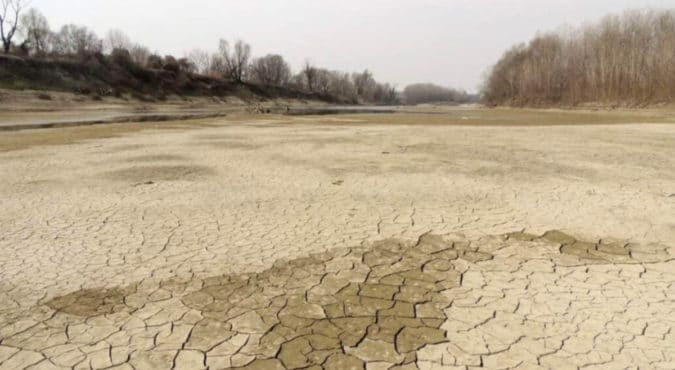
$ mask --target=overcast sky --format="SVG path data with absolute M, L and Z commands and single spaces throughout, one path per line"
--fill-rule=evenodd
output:
M 216 50 L 219 38 L 242 39 L 252 44 L 254 54 L 278 53 L 284 55 L 296 70 L 306 59 L 324 68 L 350 71 L 370 69 L 378 80 L 392 82 L 401 87 L 414 82 L 431 82 L 475 91 L 481 82 L 483 74 L 500 56 L 505 49 L 516 43 L 528 41 L 538 31 L 556 30 L 565 25 L 576 26 L 599 19 L 606 14 L 633 8 L 675 8 L 675 0 L 360 0 L 324 1 L 319 0 L 32 0 L 32 4 L 47 16 L 53 29 L 67 23 L 85 24 L 102 36 L 109 28 L 121 28 L 133 39 L 160 53 L 182 56 L 192 48 Z

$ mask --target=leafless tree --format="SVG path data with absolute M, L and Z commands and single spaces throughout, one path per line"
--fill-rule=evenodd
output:
M 289 87 L 299 91 L 307 91 L 307 88 L 305 82 L 305 78 L 302 72 L 298 72 L 300 73 L 294 74 L 292 75 L 288 83 Z
M 0 0 L 0 38 L 2 42 L 2 46 L 5 53 L 9 53 L 11 48 L 13 39 L 19 26 L 20 20 L 20 15 L 22 11 L 27 4 L 27 0 Z
M 211 57 L 209 70 L 207 74 L 212 77 L 218 77 L 222 78 L 222 77 L 227 75 L 227 70 L 225 62 L 223 57 L 219 54 L 212 54 Z
M 108 31 L 103 41 L 103 47 L 106 52 L 111 52 L 116 49 L 122 49 L 129 50 L 133 45 L 129 37 L 122 31 L 118 29 L 113 29 Z
M 303 83 L 306 90 L 311 93 L 317 92 L 316 84 L 316 80 L 318 75 L 318 69 L 312 64 L 308 61 L 306 61 L 301 72 L 301 75 L 304 80 Z
M 413 84 L 406 87 L 403 92 L 406 104 L 439 103 L 463 103 L 469 101 L 470 99 L 469 95 L 464 91 L 440 86 L 428 83 L 421 83 L 419 84 Z
M 331 95 L 331 89 L 330 91 L 331 86 L 332 72 L 325 69 L 317 69 L 315 78 L 314 87 L 315 92 L 324 95 Z
M 357 73 L 353 74 L 353 80 L 356 87 L 359 98 L 364 101 L 369 102 L 374 100 L 374 95 L 376 87 L 376 82 L 371 72 L 367 70 L 361 73 Z
M 354 84 L 349 73 L 338 72 L 336 71 L 330 73 L 329 87 L 329 91 L 330 95 L 334 96 L 347 103 L 358 103 L 358 97 L 355 85 Z
M 247 69 L 251 55 L 251 46 L 241 40 L 236 41 L 234 48 L 231 48 L 227 40 L 221 40 L 220 43 L 219 48 L 222 55 L 226 70 L 226 77 L 227 77 L 236 82 L 243 82 L 246 76 Z
M 94 32 L 89 30 L 87 27 L 70 24 L 62 27 L 60 31 L 55 36 L 55 51 L 61 54 L 77 55 L 81 56 L 102 51 L 102 42 Z
M 33 55 L 42 55 L 50 51 L 51 33 L 48 21 L 44 15 L 38 10 L 34 8 L 30 8 L 26 13 L 21 16 L 19 30 L 20 34 L 28 44 Z
M 399 94 L 395 86 L 387 83 L 378 83 L 376 88 L 375 99 L 375 103 L 386 105 L 396 105 L 400 103 Z
M 399 100 L 397 91 L 394 86 L 377 82 L 369 71 L 351 74 L 337 71 L 333 71 L 322 68 L 318 68 L 309 62 L 306 62 L 301 71 L 290 79 L 289 86 L 314 94 L 320 94 L 326 97 L 330 97 L 340 102 L 354 104 L 361 102 L 365 103 L 388 104 L 397 104 Z
M 291 70 L 289 65 L 281 55 L 269 55 L 254 59 L 250 68 L 253 80 L 258 83 L 270 86 L 283 86 L 287 85 L 291 77 Z
M 129 49 L 130 56 L 132 61 L 137 65 L 142 66 L 147 66 L 149 57 L 151 55 L 150 50 L 146 47 L 142 45 L 138 44 L 133 44 Z
M 211 70 L 211 65 L 212 57 L 208 52 L 201 49 L 194 49 L 188 53 L 187 53 L 186 57 L 195 67 L 197 72 L 203 74 L 208 74 Z

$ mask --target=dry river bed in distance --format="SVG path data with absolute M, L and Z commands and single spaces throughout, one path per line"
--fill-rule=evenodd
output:
M 425 107 L 399 113 L 293 117 L 236 113 L 224 118 L 176 122 L 116 124 L 1 133 L 0 144 L 0 369 L 214 369 L 237 368 L 266 369 L 548 369 L 675 368 L 675 124 L 669 111 L 602 112 Z

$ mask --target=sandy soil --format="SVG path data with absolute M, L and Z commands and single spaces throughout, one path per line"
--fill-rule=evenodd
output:
M 675 128 L 665 112 L 644 114 L 493 111 L 471 109 L 399 114 L 296 117 L 239 115 L 224 119 L 163 124 L 117 125 L 3 133 L 0 145 L 0 369 L 117 368 L 121 369 L 276 368 L 388 369 L 551 368 L 675 368 Z

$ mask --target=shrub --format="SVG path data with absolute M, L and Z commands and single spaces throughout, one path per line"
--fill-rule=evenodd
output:
M 158 55 L 153 54 L 148 57 L 147 63 L 147 67 L 153 69 L 162 69 L 164 62 L 162 57 Z
M 135 65 L 131 57 L 130 53 L 127 49 L 123 49 L 117 48 L 112 51 L 110 58 L 112 62 L 126 69 L 129 69 Z
M 181 71 L 181 66 L 177 60 L 172 56 L 166 56 L 164 59 L 164 64 L 162 68 L 167 71 L 178 73 Z

